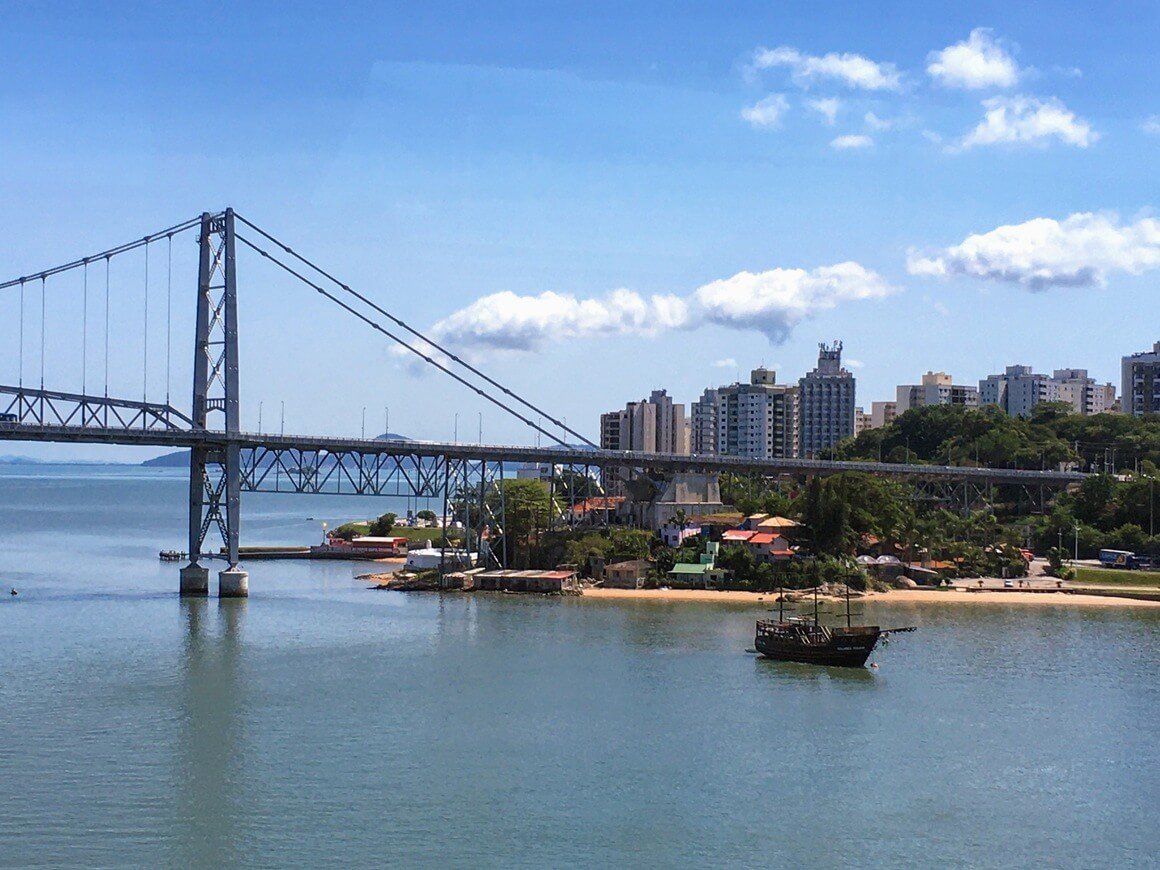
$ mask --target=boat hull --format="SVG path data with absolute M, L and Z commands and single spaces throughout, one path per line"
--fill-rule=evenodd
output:
M 878 641 L 880 632 L 876 629 L 866 632 L 842 634 L 835 633 L 826 643 L 804 643 L 795 639 L 760 633 L 755 637 L 755 647 L 758 653 L 770 659 L 828 666 L 849 667 L 863 667 Z

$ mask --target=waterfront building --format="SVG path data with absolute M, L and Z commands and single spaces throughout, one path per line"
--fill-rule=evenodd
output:
M 896 402 L 890 401 L 875 401 L 871 403 L 870 428 L 881 428 L 892 423 L 897 415 L 897 406 Z
M 819 344 L 818 366 L 799 380 L 798 393 L 798 455 L 809 459 L 854 433 L 855 377 L 841 366 L 842 342 L 836 341 L 831 345 Z
M 899 385 L 896 389 L 895 413 L 900 414 L 912 408 L 937 405 L 959 405 L 969 408 L 977 408 L 979 404 L 979 390 L 974 386 L 952 384 L 952 377 L 944 372 L 928 372 L 921 376 L 921 384 Z
M 1153 345 L 1152 350 L 1122 357 L 1121 380 L 1121 411 L 1135 416 L 1142 416 L 1149 414 L 1160 413 L 1160 340 Z
M 752 371 L 749 384 L 737 383 L 715 389 L 717 418 L 716 429 L 717 440 L 716 453 L 720 455 L 741 456 L 763 459 L 792 457 L 796 455 L 796 433 L 797 391 L 793 386 L 776 383 L 776 371 L 761 367 Z
M 614 588 L 640 589 L 654 564 L 647 560 L 638 559 L 613 563 L 606 566 L 604 570 L 604 586 Z
M 1115 387 L 1111 384 L 1098 385 L 1085 369 L 1056 369 L 1051 376 L 1034 372 L 1029 365 L 1007 366 L 1003 374 L 990 375 L 979 383 L 979 402 L 984 405 L 991 404 L 998 405 L 1010 416 L 1029 416 L 1037 404 L 1047 401 L 1061 401 L 1070 404 L 1074 413 L 1087 415 L 1111 411 L 1115 404 Z

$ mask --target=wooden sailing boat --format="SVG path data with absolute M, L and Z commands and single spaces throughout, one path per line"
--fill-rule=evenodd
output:
M 914 627 L 881 630 L 879 626 L 852 625 L 849 583 L 846 587 L 846 627 L 824 627 L 819 620 L 818 602 L 819 586 L 814 586 L 814 610 L 812 618 L 792 617 L 784 619 L 784 596 L 780 587 L 778 620 L 757 620 L 754 648 L 763 656 L 776 660 L 844 667 L 862 667 L 880 640 L 893 633 L 914 631 Z

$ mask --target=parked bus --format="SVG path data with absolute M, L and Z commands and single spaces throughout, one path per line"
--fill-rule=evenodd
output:
M 1134 553 L 1130 551 L 1117 550 L 1113 549 L 1102 549 L 1099 553 L 1099 561 L 1103 566 L 1111 568 L 1129 568 L 1133 567 L 1134 557 Z

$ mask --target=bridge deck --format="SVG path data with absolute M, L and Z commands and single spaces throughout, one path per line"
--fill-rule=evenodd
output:
M 202 444 L 216 446 L 235 443 L 242 449 L 293 450 L 307 452 L 424 457 L 599 467 L 626 466 L 677 472 L 727 472 L 774 475 L 797 474 L 833 474 L 849 470 L 900 478 L 937 479 L 999 484 L 1004 483 L 1059 486 L 1083 481 L 1089 475 L 1071 471 L 980 468 L 975 467 L 800 459 L 779 459 L 765 460 L 733 456 L 666 454 L 572 448 L 417 441 L 356 439 L 322 436 L 281 435 L 187 430 L 114 430 L 77 426 L 61 426 L 0 422 L 0 440 L 111 444 L 177 449 Z

